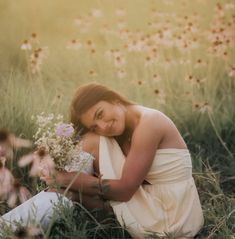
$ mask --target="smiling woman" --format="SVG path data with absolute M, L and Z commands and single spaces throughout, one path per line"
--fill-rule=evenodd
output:
M 98 155 L 98 170 L 102 176 L 102 180 L 86 175 L 81 175 L 72 187 L 77 190 L 82 188 L 84 192 L 91 196 L 100 195 L 102 200 L 108 200 L 120 223 L 126 226 L 131 235 L 136 238 L 143 238 L 146 233 L 151 232 L 161 236 L 171 235 L 175 238 L 193 238 L 203 225 L 203 215 L 196 187 L 192 175 L 192 167 L 190 154 L 184 141 L 173 122 L 162 112 L 132 103 L 116 92 L 104 86 L 92 83 L 80 87 L 76 92 L 71 104 L 71 120 L 78 130 L 93 131 L 99 138 L 95 151 L 99 151 Z M 59 178 L 60 183 L 64 183 L 65 176 Z M 67 175 L 65 184 L 70 182 Z M 94 184 L 98 185 L 94 190 Z

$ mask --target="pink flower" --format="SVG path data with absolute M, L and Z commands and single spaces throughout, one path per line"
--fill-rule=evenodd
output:
M 12 208 L 16 206 L 18 203 L 19 202 L 20 204 L 26 201 L 33 196 L 31 194 L 26 187 L 22 186 L 16 181 L 15 181 L 11 191 L 9 193 L 7 201 L 8 206 Z
M 7 159 L 12 159 L 13 155 L 13 148 L 29 147 L 31 146 L 31 142 L 28 140 L 22 139 L 17 137 L 6 129 L 2 128 L 0 128 L 0 159 L 3 164 L 6 158 Z
M 20 48 L 22 49 L 20 50 L 31 50 L 32 49 L 32 45 L 31 44 L 28 40 L 24 40 L 24 41 Z
M 11 134 L 10 137 L 10 142 L 12 147 L 17 148 L 23 148 L 21 147 L 27 148 L 32 146 L 32 145 L 31 141 L 16 137 L 14 136 L 16 135 Z
M 19 167 L 23 167 L 29 164 L 32 164 L 31 168 L 29 172 L 29 175 L 32 176 L 37 176 L 39 171 L 40 159 L 40 157 L 35 153 L 30 153 L 32 154 L 25 155 L 19 159 L 18 165 Z
M 235 65 L 231 65 L 228 72 L 229 77 L 235 77 Z
M 61 137 L 70 137 L 72 136 L 74 132 L 74 128 L 69 124 L 61 123 L 62 124 L 58 124 L 56 127 L 56 134 Z
M 38 235 L 42 234 L 42 231 L 40 227 L 36 226 L 19 226 L 14 232 L 14 239 L 27 238 L 31 238 Z
M 20 158 L 18 164 L 20 167 L 24 167 L 29 164 L 32 164 L 29 174 L 31 176 L 40 176 L 42 170 L 44 170 L 44 175 L 46 170 L 47 174 L 51 174 L 54 172 L 55 166 L 53 159 L 50 156 L 45 150 L 46 149 L 42 148 L 37 151 L 33 153 L 26 155 Z
M 12 189 L 14 181 L 14 178 L 11 172 L 6 168 L 2 165 L 0 165 L 0 198 L 1 200 L 5 200 L 7 198 L 8 194 Z
M 5 157 L 6 155 L 6 148 L 4 146 L 0 144 L 0 157 Z

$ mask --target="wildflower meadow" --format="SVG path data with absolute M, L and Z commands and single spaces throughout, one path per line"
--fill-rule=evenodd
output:
M 100 0 L 88 1 L 82 0 L 72 1 L 59 0 L 55 1 L 37 0 L 6 1 L 0 0 L 0 103 L 0 211 L 1 215 L 39 192 L 43 187 L 39 178 L 30 172 L 30 166 L 20 167 L 19 162 L 23 155 L 32 154 L 36 144 L 35 135 L 39 128 L 33 117 L 42 114 L 60 115 L 67 124 L 66 130 L 70 130 L 69 119 L 69 107 L 72 95 L 77 87 L 87 82 L 97 82 L 112 87 L 135 102 L 162 111 L 174 121 L 188 146 L 192 157 L 193 175 L 201 200 L 205 221 L 204 226 L 195 239 L 235 239 L 235 64 L 235 0 L 229 0 L 122 0 L 116 1 Z M 89 212 L 79 204 L 73 209 L 58 204 L 56 208 L 61 215 L 61 219 L 54 222 L 46 232 L 37 227 L 20 227 L 14 232 L 2 226 L 0 230 L 0 238 L 124 238 L 131 238 L 111 214 L 109 220 L 97 220 L 96 213 L 100 216 L 100 212 Z M 56 128 L 62 134 L 61 127 Z M 147 238 L 159 238 L 153 235 Z

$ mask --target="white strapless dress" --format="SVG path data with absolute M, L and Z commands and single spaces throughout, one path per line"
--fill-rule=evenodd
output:
M 155 233 L 160 236 L 171 235 L 175 238 L 191 238 L 196 235 L 203 225 L 203 214 L 197 190 L 192 175 L 192 166 L 190 154 L 187 149 L 160 149 L 157 150 L 150 170 L 145 179 L 149 184 L 142 185 L 128 202 L 123 202 L 111 201 L 111 205 L 121 225 L 125 226 L 133 238 L 143 238 L 149 232 Z M 101 137 L 100 141 L 99 156 L 100 172 L 103 176 L 102 179 L 120 179 L 122 172 L 122 168 L 125 162 L 125 157 L 116 141 L 110 138 Z

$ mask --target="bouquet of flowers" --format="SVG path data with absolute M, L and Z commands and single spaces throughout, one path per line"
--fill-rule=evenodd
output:
M 49 173 L 55 169 L 58 170 L 65 170 L 69 172 L 76 171 L 85 172 L 89 174 L 93 174 L 93 161 L 94 157 L 90 154 L 83 151 L 80 139 L 75 133 L 74 128 L 72 124 L 64 123 L 62 115 L 58 115 L 41 113 L 41 114 L 31 117 L 35 122 L 37 127 L 37 131 L 33 136 L 34 142 L 37 147 L 37 151 L 33 155 L 33 159 L 29 157 L 23 157 L 20 161 L 20 166 L 24 166 L 26 164 L 31 160 L 34 164 L 31 169 L 31 175 L 37 175 L 41 169 L 47 169 Z M 35 170 L 32 170 L 34 166 Z
M 32 119 L 36 121 L 35 122 L 38 128 L 36 132 L 33 137 L 36 145 L 38 149 L 44 149 L 50 156 L 53 160 L 57 169 L 64 169 L 64 167 L 72 161 L 73 153 L 75 149 L 75 145 L 79 142 L 75 139 L 74 130 L 72 124 L 67 124 L 63 123 L 63 116 L 61 115 L 56 116 L 52 114 L 45 115 L 43 112 L 35 117 L 33 115 Z

